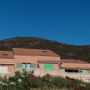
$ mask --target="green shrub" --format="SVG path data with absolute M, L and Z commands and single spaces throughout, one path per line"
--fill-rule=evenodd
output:
M 60 89 L 62 90 L 62 88 L 65 88 L 69 90 L 76 90 L 74 89 L 79 88 L 81 90 L 90 90 L 90 85 L 89 83 L 85 83 L 79 80 L 69 78 L 69 77 L 64 78 L 60 77 L 53 77 L 48 74 L 42 77 L 37 77 L 33 75 L 33 72 L 28 72 L 24 70 L 22 73 L 18 72 L 18 71 L 16 72 L 8 78 L 5 77 L 1 78 L 0 76 L 0 90 L 30 90 L 30 88 L 37 88 L 46 89 L 44 88 L 48 89 L 46 88 L 51 89 Z

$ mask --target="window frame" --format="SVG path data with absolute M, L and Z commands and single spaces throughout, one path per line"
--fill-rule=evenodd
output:
M 22 70 L 23 69 L 30 69 L 31 67 L 31 63 L 22 63 Z M 26 66 L 28 65 L 30 65 L 30 67 Z M 23 67 L 24 64 L 25 66 Z

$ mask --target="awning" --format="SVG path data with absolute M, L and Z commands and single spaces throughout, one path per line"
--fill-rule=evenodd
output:
M 47 61 L 43 60 L 45 61 L 38 61 L 38 63 L 43 63 L 54 64 L 58 64 L 60 62 L 58 61 Z

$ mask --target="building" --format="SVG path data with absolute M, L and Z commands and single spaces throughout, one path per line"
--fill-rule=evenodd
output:
M 37 49 L 33 49 L 17 48 L 13 48 L 12 51 L 0 51 L 0 75 L 5 74 L 3 75 L 8 75 L 9 73 L 9 75 L 15 72 L 16 71 L 23 71 L 23 69 L 28 70 L 26 71 L 30 71 L 34 70 L 34 75 L 41 76 L 45 76 L 43 75 L 49 74 L 55 76 L 61 76 L 65 77 L 68 76 L 72 78 L 79 79 L 81 79 L 90 80 L 90 63 L 88 63 L 84 61 L 80 60 L 66 59 L 60 59 L 60 56 L 52 51 L 50 50 Z
M 14 72 L 14 56 L 12 52 L 13 51 L 0 51 L 0 73 L 7 73 Z
M 13 48 L 14 56 L 15 63 L 15 67 L 16 69 L 20 68 L 27 69 L 34 68 L 47 69 L 45 70 L 52 69 L 59 69 L 60 60 L 60 56 L 50 50 L 46 50 L 36 49 L 29 49 L 17 48 Z
M 84 61 L 80 60 L 66 59 L 61 59 L 60 62 L 61 60 L 60 67 L 61 71 L 62 69 L 62 73 L 60 75 L 64 77 L 68 76 L 68 77 L 76 79 L 83 80 L 85 82 L 89 82 L 90 84 L 90 63 L 88 63 Z
M 11 51 L 0 51 L 0 73 L 7 73 L 14 72 L 14 71 L 26 69 L 26 70 L 39 68 L 40 69 L 51 70 L 55 69 L 59 69 L 60 60 L 60 56 L 50 50 L 35 49 L 31 49 L 17 48 L 13 48 L 13 50 Z
M 61 59 L 61 61 L 60 68 L 64 69 L 66 73 L 80 73 L 80 72 L 84 74 L 89 73 L 90 73 L 90 64 L 87 62 L 80 60 L 66 59 Z

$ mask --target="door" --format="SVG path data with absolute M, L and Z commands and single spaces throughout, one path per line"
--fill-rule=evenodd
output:
M 52 70 L 53 68 L 53 64 L 44 64 L 44 68 L 47 70 Z

